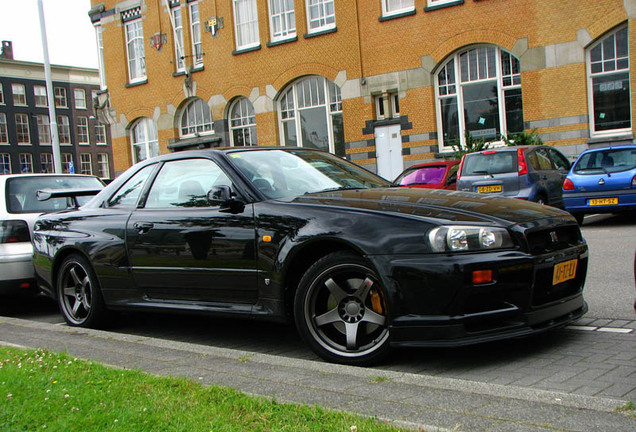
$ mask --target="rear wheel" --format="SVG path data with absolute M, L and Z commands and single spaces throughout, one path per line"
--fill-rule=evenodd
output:
M 537 204 L 544 205 L 548 205 L 548 201 L 544 195 L 540 194 L 536 197 L 535 201 Z
M 376 272 L 361 257 L 349 252 L 336 252 L 324 257 L 311 266 L 300 281 L 294 304 L 295 319 L 300 335 L 315 353 L 326 360 L 339 363 L 360 365 L 378 362 L 389 353 L 389 331 L 385 295 Z
M 64 318 L 69 325 L 81 327 L 98 327 L 103 324 L 106 316 L 106 309 L 97 278 L 89 262 L 83 257 L 79 255 L 71 255 L 64 260 L 58 272 L 56 291 L 59 307 Z

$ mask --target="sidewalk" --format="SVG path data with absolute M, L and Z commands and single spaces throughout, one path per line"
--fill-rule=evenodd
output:
M 158 375 L 185 376 L 207 385 L 219 385 L 233 387 L 250 394 L 270 397 L 282 402 L 314 404 L 392 421 L 405 427 L 430 431 L 504 432 L 547 431 L 636 431 L 636 419 L 614 410 L 626 404 L 626 400 L 581 395 L 400 372 L 335 365 L 322 362 L 231 349 L 70 327 L 10 318 L 0 317 L 0 344 L 24 347 L 40 347 L 55 351 L 65 351 L 74 356 L 91 359 L 118 367 L 140 369 Z

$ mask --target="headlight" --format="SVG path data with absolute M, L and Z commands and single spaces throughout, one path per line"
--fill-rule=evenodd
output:
M 512 247 L 513 245 L 511 238 L 507 231 L 503 228 L 464 226 L 444 226 L 433 229 L 429 234 L 429 241 L 434 252 L 450 252 L 473 251 Z

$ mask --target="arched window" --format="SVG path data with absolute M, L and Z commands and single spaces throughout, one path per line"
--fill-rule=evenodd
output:
M 309 76 L 298 80 L 284 90 L 278 101 L 278 106 L 281 136 L 280 135 L 281 144 L 287 146 L 295 146 L 319 148 L 339 155 L 344 156 L 344 130 L 343 125 L 341 91 L 339 87 L 331 81 L 319 76 Z
M 180 137 L 190 137 L 197 136 L 201 134 L 205 134 L 214 133 L 211 112 L 209 107 L 206 102 L 199 98 L 197 98 L 187 103 L 183 110 L 181 120 Z
M 624 26 L 607 35 L 590 47 L 587 54 L 588 72 L 588 87 L 591 136 L 605 136 L 631 132 L 631 113 L 629 59 L 628 42 L 628 28 Z
M 257 146 L 257 138 L 255 112 L 252 103 L 246 98 L 239 98 L 230 106 L 230 128 L 231 146 Z
M 148 118 L 141 118 L 135 123 L 131 129 L 132 152 L 133 156 L 133 164 L 155 156 L 159 156 L 159 150 L 157 134 L 157 129 L 154 121 Z
M 520 68 L 519 60 L 507 51 L 491 45 L 484 45 L 458 51 L 446 61 L 436 75 L 436 87 L 438 130 L 440 131 L 440 146 L 453 146 L 459 141 L 464 142 L 464 132 L 467 131 L 473 138 L 491 141 L 499 140 L 502 136 L 522 132 L 524 128 Z

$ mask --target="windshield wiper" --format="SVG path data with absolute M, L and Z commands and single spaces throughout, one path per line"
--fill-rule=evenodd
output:
M 337 191 L 354 190 L 365 189 L 365 187 L 360 186 L 356 187 L 350 186 L 339 186 L 341 187 L 330 188 L 318 191 L 316 192 L 330 192 Z

